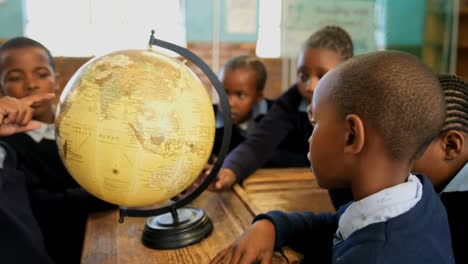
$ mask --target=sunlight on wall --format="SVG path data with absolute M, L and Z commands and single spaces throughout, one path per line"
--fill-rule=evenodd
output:
M 259 8 L 258 37 L 256 51 L 257 56 L 262 57 L 269 57 L 271 58 L 280 57 L 281 53 L 281 10 L 282 4 L 281 0 L 259 0 Z
M 31 0 L 25 0 L 26 18 L 25 35 L 38 40 L 54 52 L 54 56 L 88 56 L 104 54 L 116 50 L 122 49 L 147 48 L 151 29 L 155 29 L 157 38 L 174 43 L 181 46 L 186 47 L 185 21 L 183 15 L 184 11 L 182 1 L 146 0 L 103 0 L 97 1 L 43 0 L 39 1 Z M 54 6 L 54 12 L 51 14 L 51 6 Z

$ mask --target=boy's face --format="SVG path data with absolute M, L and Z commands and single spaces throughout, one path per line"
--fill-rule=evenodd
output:
M 253 107 L 263 98 L 262 93 L 257 90 L 256 86 L 257 78 L 253 70 L 239 68 L 241 69 L 229 70 L 225 71 L 221 80 L 228 96 L 231 113 L 232 123 L 236 125 L 248 120 L 251 116 Z
M 298 66 L 297 75 L 298 80 L 297 82 L 300 94 L 308 102 L 306 103 L 311 103 L 311 100 L 318 82 L 327 72 L 336 66 L 341 62 L 341 58 L 339 54 L 333 51 L 328 49 L 318 48 L 306 48 L 302 53 L 299 58 L 298 62 Z
M 4 52 L 0 57 L 0 85 L 5 95 L 17 98 L 22 98 L 34 94 L 55 92 L 55 74 L 50 64 L 47 54 L 43 49 L 35 47 L 27 47 L 23 48 L 11 49 Z M 42 103 L 34 106 L 34 115 L 39 116 L 46 111 L 50 111 L 50 101 L 45 101 Z
M 347 179 L 343 177 L 344 165 L 344 158 L 343 154 L 345 133 L 344 135 L 344 122 L 337 112 L 335 105 L 328 90 L 330 90 L 328 86 L 333 82 L 336 75 L 332 73 L 323 78 L 318 84 L 312 101 L 312 105 L 309 109 L 309 116 L 312 116 L 311 124 L 315 127 L 309 140 L 309 159 L 311 163 L 311 170 L 315 175 L 320 186 L 327 189 L 330 188 L 347 186 Z

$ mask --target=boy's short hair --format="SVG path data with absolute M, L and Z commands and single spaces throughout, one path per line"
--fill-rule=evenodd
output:
M 262 92 L 265 86 L 267 78 L 267 73 L 266 68 L 264 64 L 258 57 L 247 55 L 241 55 L 229 59 L 222 68 L 220 75 L 222 76 L 226 72 L 231 70 L 242 69 L 246 69 L 251 70 L 255 72 L 256 78 L 256 91 Z
M 43 45 L 39 42 L 35 40 L 25 37 L 15 37 L 8 40 L 1 45 L 0 46 L 0 56 L 6 51 L 8 50 L 22 48 L 34 47 L 42 49 L 45 51 L 47 55 L 49 60 L 49 64 L 54 71 L 55 69 L 55 63 L 53 58 L 49 50 Z
M 342 28 L 338 26 L 325 26 L 310 36 L 305 43 L 305 48 L 319 48 L 328 49 L 338 53 L 343 61 L 353 56 L 353 43 L 351 38 L 349 34 Z
M 396 160 L 407 160 L 414 161 L 422 154 L 430 143 L 439 133 L 443 125 L 445 114 L 445 103 L 442 89 L 436 75 L 423 63 L 417 58 L 407 53 L 396 51 L 380 51 L 354 57 L 337 66 L 334 70 L 340 70 L 339 80 L 332 88 L 331 95 L 336 104 L 338 112 L 343 118 L 350 114 L 355 114 L 365 121 L 365 126 L 372 127 L 381 137 L 389 158 Z
M 449 130 L 459 130 L 468 133 L 468 82 L 458 76 L 445 74 L 440 74 L 439 79 L 445 96 L 446 106 L 447 107 L 446 112 L 445 122 L 441 131 L 443 133 Z

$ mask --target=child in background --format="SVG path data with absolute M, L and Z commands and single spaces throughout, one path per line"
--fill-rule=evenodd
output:
M 252 131 L 255 126 L 267 112 L 271 105 L 271 101 L 264 98 L 263 93 L 267 77 L 266 69 L 263 63 L 258 57 L 243 55 L 229 59 L 223 67 L 219 75 L 219 78 L 223 85 L 228 97 L 231 112 L 232 128 L 231 142 L 229 148 L 229 152 L 245 140 L 246 136 Z M 216 119 L 216 130 L 215 143 L 213 149 L 213 154 L 218 154 L 222 143 L 224 125 L 221 113 L 222 109 L 215 107 Z
M 307 118 L 307 106 L 310 102 L 317 82 L 326 73 L 340 63 L 353 56 L 353 47 L 351 38 L 343 29 L 333 26 L 327 26 L 313 34 L 306 42 L 298 61 L 298 81 L 287 92 L 277 99 L 271 108 L 261 121 L 249 135 L 246 140 L 231 152 L 224 161 L 222 168 L 218 174 L 216 180 L 210 185 L 210 189 L 217 191 L 229 189 L 236 181 L 241 182 L 257 169 L 263 166 L 268 161 L 267 167 L 293 167 L 308 166 L 306 141 L 313 129 Z
M 272 104 L 272 101 L 264 98 L 263 93 L 267 77 L 267 72 L 265 66 L 261 60 L 254 56 L 242 55 L 229 59 L 220 71 L 219 78 L 227 94 L 231 113 L 232 127 L 231 141 L 228 149 L 228 153 L 243 142 L 267 112 Z M 216 122 L 216 129 L 215 140 L 210 161 L 205 167 L 196 181 L 173 200 L 181 198 L 188 193 L 197 188 L 210 172 L 212 167 L 212 163 L 214 163 L 221 148 L 223 137 L 224 123 L 222 115 L 222 110 L 219 106 L 214 106 Z
M 41 231 L 31 209 L 25 181 L 25 175 L 16 168 L 16 155 L 13 149 L 4 142 L 0 141 L 0 231 L 2 238 L 0 241 L 0 252 L 2 263 L 52 263 L 46 251 Z M 39 104 L 45 100 L 50 100 L 56 95 L 52 94 L 41 94 L 23 98 L 19 100 L 6 96 L 0 98 L 0 137 L 37 129 L 40 125 L 39 123 L 31 120 L 33 113 L 32 105 Z
M 55 142 L 54 111 L 51 101 L 37 103 L 33 105 L 34 113 L 33 119 L 41 123 L 41 127 L 35 130 L 2 138 L 17 152 L 19 169 L 26 174 L 27 182 L 31 192 L 31 203 L 33 211 L 42 231 L 48 252 L 55 262 L 62 263 L 79 263 L 84 235 L 87 213 L 91 211 L 109 208 L 110 205 L 97 199 L 82 189 L 68 173 L 59 156 L 57 146 Z M 37 41 L 23 37 L 17 37 L 7 41 L 0 46 L 0 87 L 5 95 L 20 99 L 27 96 L 55 92 L 56 87 L 54 62 L 49 50 Z
M 444 125 L 439 135 L 429 146 L 423 155 L 414 165 L 413 172 L 422 173 L 428 176 L 438 193 L 446 209 L 451 230 L 452 242 L 455 259 L 457 263 L 468 263 L 468 254 L 465 247 L 465 239 L 468 235 L 468 218 L 463 209 L 466 205 L 468 201 L 468 168 L 467 164 L 468 158 L 468 140 L 468 82 L 456 76 L 448 75 L 439 75 L 439 81 L 441 82 L 445 95 L 447 111 Z
M 441 130 L 446 112 L 443 92 L 436 77 L 429 68 L 412 55 L 394 51 L 384 51 L 358 56 L 343 63 L 325 75 L 316 88 L 312 104 L 312 121 L 314 129 L 309 141 L 311 168 L 322 188 L 350 187 L 355 201 L 339 208 L 336 214 L 288 213 L 273 211 L 256 217 L 252 226 L 232 245 L 218 254 L 211 263 L 250 263 L 256 260 L 266 263 L 271 260 L 273 250 L 288 245 L 305 255 L 305 263 L 454 263 L 447 214 L 430 181 L 424 175 L 414 175 L 410 173 L 414 163 Z

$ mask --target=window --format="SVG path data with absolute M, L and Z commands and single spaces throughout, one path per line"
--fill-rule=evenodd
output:
M 282 0 L 259 0 L 259 5 L 258 38 L 256 48 L 256 52 L 257 56 L 262 57 L 272 57 L 270 58 L 280 57 L 281 53 L 281 12 Z
M 154 0 L 42 0 L 25 0 L 26 18 L 25 35 L 32 38 L 36 39 L 48 47 L 55 56 L 90 56 L 108 53 L 115 50 L 124 49 L 147 48 L 151 30 L 155 29 L 157 38 L 174 43 L 181 46 L 186 47 L 185 21 L 183 14 L 184 0 L 174 1 Z

